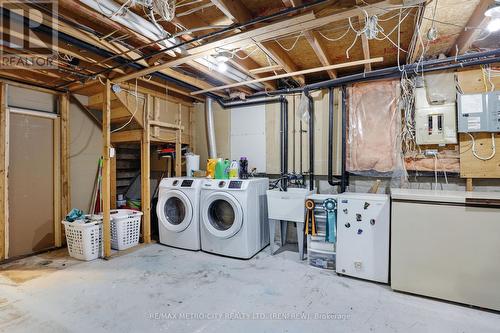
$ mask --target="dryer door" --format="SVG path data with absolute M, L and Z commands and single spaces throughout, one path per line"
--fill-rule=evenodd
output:
M 205 228 L 214 236 L 221 238 L 229 238 L 236 234 L 241 228 L 243 221 L 243 211 L 239 202 L 231 194 L 216 191 L 209 195 L 205 201 L 204 201 L 201 213 Z
M 190 224 L 193 218 L 193 208 L 191 203 L 187 196 L 183 192 L 176 190 L 172 190 L 162 195 L 161 195 L 157 205 L 157 214 L 160 222 L 167 230 L 175 232 L 180 232 L 186 229 Z

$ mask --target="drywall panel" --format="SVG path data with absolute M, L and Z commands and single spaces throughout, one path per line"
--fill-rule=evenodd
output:
M 93 122 L 86 113 L 75 104 L 70 103 L 70 116 L 69 120 L 70 128 L 70 177 L 71 199 L 71 206 L 82 210 L 86 212 L 89 210 L 94 183 L 96 176 L 98 164 L 98 160 L 102 154 L 102 129 Z M 82 99 L 87 97 L 79 96 Z M 84 100 L 83 104 L 87 103 Z
M 247 157 L 249 162 L 249 171 L 256 167 L 257 172 L 266 172 L 266 105 L 252 105 L 254 106 L 243 107 L 231 109 L 231 128 L 230 147 L 232 160 L 238 160 L 243 156 Z
M 56 112 L 57 108 L 57 96 L 49 93 L 46 93 L 21 87 L 9 85 L 7 91 L 8 89 L 8 105 L 12 107 L 23 108 L 33 110 L 43 111 L 52 113 Z
M 54 246 L 54 213 L 53 209 L 54 201 L 53 161 L 54 157 L 53 144 L 54 140 L 53 133 L 54 120 L 49 118 L 10 113 L 10 146 L 9 185 L 9 257 L 17 257 L 50 248 Z

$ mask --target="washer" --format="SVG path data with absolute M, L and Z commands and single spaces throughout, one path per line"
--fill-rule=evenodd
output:
M 159 187 L 159 197 L 156 212 L 157 210 L 160 243 L 166 245 L 189 250 L 201 250 L 200 239 L 199 216 L 200 190 L 203 180 L 194 178 L 166 178 L 161 180 Z
M 201 237 L 202 251 L 243 259 L 249 259 L 269 244 L 269 235 L 266 192 L 269 186 L 269 180 L 265 178 L 249 178 L 251 179 L 225 180 L 205 180 L 201 190 L 201 207 L 200 211 L 201 227 Z

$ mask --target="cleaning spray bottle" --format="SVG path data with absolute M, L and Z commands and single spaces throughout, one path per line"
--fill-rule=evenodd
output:
M 238 164 L 236 160 L 233 160 L 230 165 L 229 170 L 229 178 L 232 179 L 236 179 L 238 178 L 238 174 L 239 170 Z

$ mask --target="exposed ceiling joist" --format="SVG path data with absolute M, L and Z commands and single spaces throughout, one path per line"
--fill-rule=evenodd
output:
M 481 31 L 481 30 L 476 28 L 484 28 L 488 22 L 490 18 L 484 16 L 484 14 L 488 8 L 495 0 L 481 0 L 478 4 L 476 8 L 468 21 L 464 30 L 459 36 L 453 46 L 447 53 L 454 55 L 458 48 L 458 54 L 463 54 L 471 47 L 473 42 L 477 39 Z M 472 27 L 468 29 L 468 27 Z
M 383 62 L 383 57 L 379 57 L 371 59 L 355 61 L 327 66 L 318 67 L 299 71 L 290 73 L 276 75 L 260 79 L 237 83 L 230 85 L 222 86 L 213 88 L 209 90 L 202 90 L 191 93 L 191 95 L 195 95 L 234 87 L 244 85 L 251 83 L 256 83 L 263 82 L 267 80 L 271 80 L 294 76 L 302 75 L 312 73 L 330 70 L 341 68 L 363 65 L 368 62 L 372 63 L 377 62 Z
M 211 0 L 212 3 L 227 17 L 232 21 L 238 23 L 243 23 L 248 21 L 252 19 L 252 15 L 249 11 L 240 0 Z
M 270 66 L 257 68 L 250 70 L 250 73 L 255 74 L 265 73 L 270 72 L 278 71 L 283 69 L 282 66 L 278 65 L 272 65 Z
M 213 53 L 215 49 L 220 48 L 234 49 L 245 46 L 249 44 L 262 42 L 274 39 L 284 35 L 310 30 L 337 21 L 346 19 L 350 17 L 357 16 L 359 12 L 359 8 L 355 8 L 318 18 L 316 18 L 313 13 L 309 13 L 297 16 L 262 27 L 239 33 L 232 36 L 198 46 L 188 50 L 188 55 L 172 60 L 160 65 L 150 67 L 124 76 L 116 79 L 117 83 L 133 79 L 141 76 L 148 75 L 156 71 L 179 65 L 188 61 Z M 378 2 L 373 5 L 368 5 L 361 7 L 369 13 L 375 13 L 386 12 L 388 5 L 392 9 L 401 7 L 391 5 L 389 0 Z
M 250 11 L 244 6 L 240 0 L 212 0 L 225 15 L 235 23 L 243 23 L 249 21 L 252 17 Z M 284 50 L 280 47 L 272 42 L 268 42 L 264 43 L 257 43 L 258 47 L 277 64 L 283 68 L 287 72 L 292 72 L 298 70 L 297 66 Z M 300 85 L 304 85 L 305 81 L 304 76 L 294 77 L 294 78 Z
M 315 32 L 313 31 L 306 31 L 304 34 L 307 40 L 317 56 L 323 66 L 328 66 L 332 65 L 332 62 L 330 61 L 328 56 L 325 50 L 325 48 L 321 42 L 317 37 Z M 327 72 L 329 76 L 331 79 L 335 79 L 337 77 L 336 72 L 332 70 L 328 70 Z M 368 58 L 370 57 L 366 58 L 364 59 L 370 59 Z

